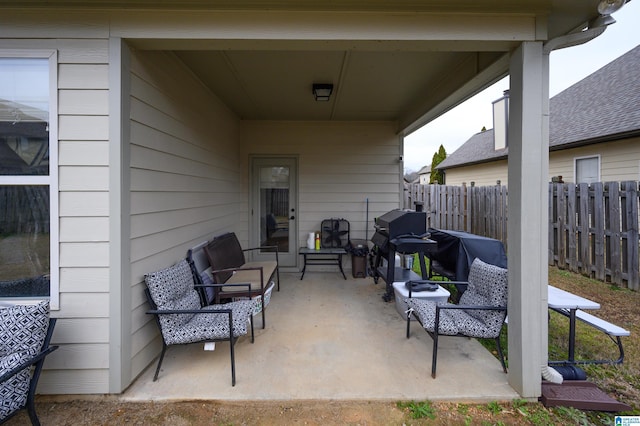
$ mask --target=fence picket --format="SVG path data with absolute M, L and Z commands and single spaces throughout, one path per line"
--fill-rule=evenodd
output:
M 595 267 L 594 272 L 595 279 L 604 281 L 606 277 L 605 268 L 605 250 L 604 211 L 605 207 L 604 200 L 604 190 L 602 182 L 593 183 L 593 216 L 594 220 L 593 245 L 593 258 Z
M 579 271 L 584 275 L 590 276 L 591 268 L 590 270 L 591 261 L 590 256 L 589 227 L 590 223 L 589 200 L 589 185 L 586 183 L 580 183 L 578 186 L 578 192 L 577 209 L 578 213 L 577 230 L 578 235 L 577 242 L 577 249 L 578 259 L 577 266 Z
M 638 221 L 640 194 L 637 181 L 582 184 L 550 183 L 549 188 L 549 243 L 548 263 L 553 265 L 634 290 L 640 290 L 640 242 Z M 415 208 L 415 202 L 422 202 L 426 213 L 429 227 L 464 231 L 501 240 L 507 246 L 508 194 L 506 187 L 500 186 L 481 187 L 471 186 L 452 187 L 441 185 L 425 185 L 413 184 L 406 187 L 405 208 Z

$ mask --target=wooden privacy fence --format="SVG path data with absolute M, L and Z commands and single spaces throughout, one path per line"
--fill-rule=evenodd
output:
M 638 181 L 586 184 L 550 184 L 549 199 L 549 263 L 593 278 L 636 290 L 640 289 L 639 271 L 638 234 Z
M 550 183 L 549 188 L 549 264 L 597 279 L 635 290 L 640 290 L 638 205 L 639 201 L 638 181 L 584 184 L 564 184 Z M 507 245 L 507 189 L 503 186 L 480 187 L 407 184 L 404 193 L 404 208 L 422 208 L 427 214 L 427 225 L 431 227 L 464 231 L 497 239 Z
M 506 246 L 507 236 L 507 189 L 503 186 L 491 186 L 481 187 L 408 184 L 405 188 L 404 195 L 404 208 L 415 209 L 421 207 L 427 214 L 427 226 L 442 229 L 458 230 L 501 240 Z

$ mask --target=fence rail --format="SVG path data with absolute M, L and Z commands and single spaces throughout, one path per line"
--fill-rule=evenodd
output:
M 633 181 L 585 184 L 570 184 L 550 183 L 549 188 L 549 236 L 548 259 L 550 264 L 623 287 L 640 291 L 639 230 L 639 200 L 638 182 Z M 507 245 L 507 189 L 503 186 L 477 187 L 409 184 L 405 186 L 404 208 L 422 208 L 427 214 L 427 225 L 431 227 L 464 231 L 497 239 Z

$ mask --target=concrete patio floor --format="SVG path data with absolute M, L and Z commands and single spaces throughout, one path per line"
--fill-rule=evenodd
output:
M 303 281 L 297 273 L 281 273 L 281 292 L 274 291 L 266 312 L 267 328 L 261 329 L 261 315 L 255 316 L 255 343 L 251 344 L 248 336 L 243 337 L 236 343 L 236 386 L 232 388 L 228 342 L 218 343 L 215 351 L 204 351 L 202 344 L 169 347 L 157 382 L 152 382 L 157 360 L 123 393 L 122 399 L 128 401 L 170 400 L 220 400 L 235 401 L 260 400 L 433 400 L 468 402 L 509 401 L 519 396 L 508 384 L 499 361 L 474 339 L 447 336 L 440 339 L 436 380 L 430 377 L 432 339 L 417 323 L 412 324 L 410 340 L 405 337 L 406 323 L 397 312 L 394 303 L 385 303 L 380 296 L 384 293 L 385 283 L 373 284 L 373 278 L 344 280 L 339 272 L 327 271 L 322 272 L 308 271 Z

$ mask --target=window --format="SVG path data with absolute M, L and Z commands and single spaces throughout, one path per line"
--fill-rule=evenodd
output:
M 575 158 L 575 183 L 592 183 L 600 181 L 600 156 L 595 156 L 591 157 Z
M 55 52 L 9 52 L 0 50 L 0 298 L 6 302 L 49 298 L 53 309 L 58 309 L 58 212 L 57 167 L 57 85 L 57 60 Z

